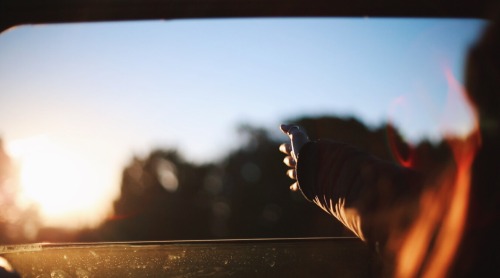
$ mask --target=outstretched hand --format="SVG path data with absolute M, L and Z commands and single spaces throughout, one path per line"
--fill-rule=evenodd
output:
M 309 140 L 307 135 L 299 126 L 295 125 L 289 125 L 281 124 L 280 128 L 282 132 L 289 136 L 291 142 L 280 145 L 279 150 L 287 155 L 283 161 L 287 166 L 291 168 L 287 172 L 288 176 L 295 181 L 290 187 L 291 191 L 296 191 L 299 189 L 297 179 L 297 174 L 296 167 L 299 155 L 300 150 Z

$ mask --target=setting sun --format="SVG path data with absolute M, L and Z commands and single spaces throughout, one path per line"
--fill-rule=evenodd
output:
M 7 146 L 9 150 L 18 163 L 20 170 L 20 180 L 22 197 L 29 202 L 33 202 L 39 209 L 43 222 L 48 225 L 71 227 L 77 227 L 95 224 L 102 216 L 104 207 L 109 206 L 109 200 L 103 203 L 103 192 L 101 167 L 90 158 L 88 153 L 77 149 L 63 140 L 57 140 L 47 135 L 40 135 L 24 139 L 14 141 Z

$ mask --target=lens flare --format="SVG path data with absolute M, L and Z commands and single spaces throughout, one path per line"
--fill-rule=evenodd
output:
M 404 96 L 400 96 L 393 101 L 390 109 L 388 122 L 386 130 L 388 147 L 392 154 L 394 159 L 402 166 L 408 168 L 413 168 L 415 161 L 415 150 L 414 146 L 410 143 L 405 141 L 400 135 L 395 127 L 394 120 L 395 114 L 401 114 L 400 111 L 408 111 L 409 104 L 407 100 Z M 404 115 L 404 117 L 409 117 L 409 115 Z
M 418 272 L 423 277 L 445 277 L 460 243 L 463 232 L 468 210 L 471 175 L 471 167 L 476 153 L 480 146 L 481 141 L 479 129 L 477 112 L 473 103 L 468 99 L 466 91 L 449 70 L 444 70 L 448 82 L 449 88 L 447 107 L 443 116 L 442 130 L 453 154 L 454 163 L 432 180 L 420 198 L 420 208 L 418 216 L 403 238 L 400 248 L 397 252 L 395 277 L 414 277 Z M 456 118 L 457 113 L 461 114 L 461 118 Z M 456 120 L 462 121 L 457 125 Z

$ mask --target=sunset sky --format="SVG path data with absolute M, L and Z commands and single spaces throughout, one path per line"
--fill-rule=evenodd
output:
M 9 152 L 20 164 L 24 198 L 40 205 L 46 225 L 77 227 L 96 224 L 109 214 L 113 198 L 118 197 L 120 172 L 134 155 L 142 156 L 155 147 L 177 147 L 189 161 L 206 162 L 217 160 L 238 144 L 236 128 L 240 123 L 249 123 L 267 128 L 279 134 L 278 126 L 283 121 L 297 116 L 330 114 L 355 116 L 373 126 L 393 119 L 408 140 L 416 141 L 422 138 L 439 139 L 444 128 L 460 133 L 466 132 L 470 124 L 466 114 L 453 110 L 453 117 L 444 114 L 450 87 L 445 74 L 450 72 L 459 83 L 463 83 L 465 56 L 471 44 L 480 34 L 485 22 L 480 20 L 394 19 L 319 19 L 297 18 L 291 19 L 186 20 L 22 26 L 7 31 L 0 35 L 0 136 L 6 143 Z

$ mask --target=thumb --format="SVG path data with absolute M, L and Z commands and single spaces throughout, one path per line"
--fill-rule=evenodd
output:
M 291 141 L 292 149 L 292 154 L 293 158 L 297 161 L 299 153 L 301 149 L 306 143 L 310 141 L 308 136 L 306 132 L 302 128 L 297 125 L 281 125 L 281 130 L 288 135 Z

